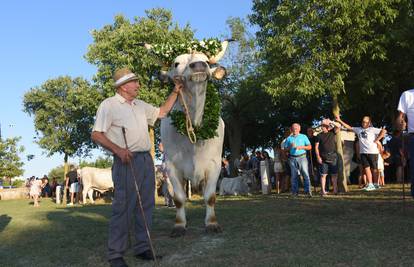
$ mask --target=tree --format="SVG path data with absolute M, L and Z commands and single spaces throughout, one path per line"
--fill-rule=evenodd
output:
M 262 49 L 263 70 L 267 78 L 264 88 L 276 99 L 283 97 L 288 94 L 296 96 L 292 103 L 295 108 L 300 108 L 308 104 L 310 99 L 327 97 L 333 105 L 333 114 L 339 114 L 339 105 L 345 106 L 349 101 L 341 101 L 341 97 L 349 93 L 345 85 L 355 84 L 356 80 L 350 81 L 350 74 L 365 63 L 363 60 L 370 59 L 371 66 L 385 61 L 389 55 L 391 28 L 398 28 L 395 24 L 401 21 L 413 21 L 407 17 L 413 16 L 411 1 L 401 0 L 340 1 L 318 1 L 292 0 L 282 1 L 256 0 L 253 9 L 254 13 L 250 18 L 252 22 L 260 27 L 257 35 L 259 44 Z M 366 85 L 358 88 L 358 96 L 369 94 L 376 89 L 371 85 L 378 84 L 379 79 L 376 75 L 362 82 Z M 346 183 L 342 176 L 342 189 L 346 191 Z M 392 89 L 383 83 L 378 86 Z M 337 142 L 339 152 L 341 142 Z M 400 18 L 405 15 L 406 19 Z
M 23 163 L 20 158 L 19 153 L 24 153 L 24 146 L 18 146 L 18 143 L 21 138 L 19 137 L 15 137 L 13 138 L 8 138 L 4 140 L 0 138 L 0 177 L 5 177 L 9 178 L 9 184 L 12 185 L 12 178 L 19 176 L 23 174 Z
M 113 24 L 104 26 L 101 30 L 92 30 L 92 36 L 95 42 L 90 45 L 87 53 L 85 56 L 88 62 L 97 66 L 98 70 L 94 80 L 104 97 L 113 96 L 114 90 L 112 76 L 113 72 L 118 68 L 123 67 L 127 67 L 140 76 L 141 86 L 139 97 L 145 101 L 156 105 L 160 105 L 167 95 L 167 88 L 159 82 L 156 75 L 163 65 L 156 56 L 148 52 L 144 47 L 139 45 L 139 43 L 159 44 L 176 42 L 180 43 L 193 39 L 193 32 L 188 25 L 180 29 L 177 24 L 172 22 L 172 15 L 170 11 L 160 8 L 146 10 L 147 17 L 137 17 L 131 22 L 122 15 L 117 15 Z
M 24 111 L 30 115 L 34 115 L 34 120 L 37 137 L 37 142 L 41 148 L 46 150 L 50 156 L 56 153 L 63 154 L 64 158 L 65 170 L 62 179 L 66 175 L 68 166 L 68 157 L 85 155 L 95 146 L 92 142 L 90 136 L 94 121 L 94 116 L 96 112 L 97 106 L 102 97 L 95 88 L 90 85 L 89 82 L 79 77 L 73 79 L 68 76 L 62 76 L 55 79 L 48 80 L 39 87 L 33 88 L 24 95 Z
M 225 151 L 230 151 L 230 165 L 231 175 L 236 175 L 236 170 L 233 163 L 240 158 L 240 154 L 248 148 L 265 147 L 269 147 L 271 142 L 274 128 L 274 106 L 267 94 L 260 85 L 261 77 L 256 72 L 257 65 L 256 48 L 256 44 L 252 35 L 247 29 L 246 22 L 239 18 L 228 18 L 227 23 L 231 32 L 229 37 L 238 41 L 230 44 L 227 54 L 223 63 L 228 70 L 228 76 L 224 80 L 217 83 L 219 88 L 222 101 L 222 116 L 226 126 L 225 131 L 226 136 L 225 141 Z
M 103 157 L 99 157 L 93 162 L 81 161 L 79 165 L 80 168 L 88 166 L 90 167 L 101 168 L 109 168 L 112 166 L 113 162 L 112 157 L 108 155 L 109 156 Z

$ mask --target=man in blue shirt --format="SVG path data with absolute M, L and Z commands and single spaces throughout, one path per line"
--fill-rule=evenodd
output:
M 284 150 L 288 152 L 289 156 L 288 162 L 291 169 L 291 188 L 293 196 L 297 196 L 299 188 L 299 179 L 298 175 L 299 173 L 303 176 L 304 182 L 304 190 L 308 197 L 312 197 L 310 189 L 310 182 L 308 170 L 308 163 L 306 155 L 306 150 L 311 150 L 311 144 L 307 136 L 300 133 L 301 128 L 298 123 L 294 123 L 291 127 L 292 134 L 287 138 L 284 144 Z

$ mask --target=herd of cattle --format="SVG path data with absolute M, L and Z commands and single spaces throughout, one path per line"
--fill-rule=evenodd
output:
M 82 182 L 82 191 L 83 203 L 88 203 L 87 197 L 90 203 L 94 204 L 94 190 L 102 194 L 109 191 L 112 191 L 114 187 L 112 179 L 111 168 L 103 169 L 91 167 L 84 167 L 78 170 L 78 174 Z M 230 178 L 225 177 L 219 181 L 218 188 L 219 195 L 249 195 L 255 184 L 253 170 L 242 172 L 241 176 Z M 161 177 L 160 170 L 156 167 L 156 178 L 157 188 L 161 187 L 163 182 Z

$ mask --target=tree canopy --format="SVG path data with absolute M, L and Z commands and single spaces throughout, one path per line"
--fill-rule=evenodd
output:
M 94 80 L 105 97 L 114 95 L 114 91 L 112 75 L 116 68 L 127 67 L 140 76 L 141 86 L 139 98 L 155 105 L 160 105 L 165 98 L 168 90 L 157 80 L 157 73 L 161 68 L 164 63 L 153 54 L 148 52 L 140 43 L 158 44 L 171 43 L 175 42 L 180 43 L 185 43 L 193 40 L 193 31 L 188 25 L 181 29 L 178 25 L 172 21 L 172 13 L 165 9 L 157 8 L 146 11 L 146 17 L 135 17 L 132 22 L 121 15 L 117 15 L 113 24 L 104 26 L 102 29 L 92 31 L 94 42 L 89 46 L 89 50 L 85 56 L 88 62 L 97 66 L 98 70 Z
M 369 104 L 379 100 L 390 102 L 389 95 L 397 95 L 413 83 L 413 48 L 408 44 L 413 38 L 413 11 L 412 2 L 405 0 L 327 1 L 289 0 L 285 1 L 255 0 L 253 8 L 253 13 L 250 17 L 252 23 L 260 27 L 256 35 L 262 52 L 261 58 L 263 63 L 261 67 L 266 79 L 264 86 L 275 100 L 293 96 L 291 103 L 293 108 L 303 107 L 318 98 L 325 98 L 328 102 L 339 95 L 342 107 L 349 110 L 355 106 L 359 106 L 370 98 Z M 372 106 L 364 104 L 366 110 Z
M 34 116 L 35 128 L 37 136 L 37 143 L 51 155 L 57 153 L 65 155 L 65 163 L 68 157 L 85 155 L 95 146 L 91 141 L 90 135 L 92 128 L 97 105 L 102 98 L 95 88 L 90 85 L 89 82 L 81 78 L 72 78 L 68 76 L 62 76 L 55 79 L 48 80 L 40 86 L 33 88 L 24 95 L 24 111 Z
M 15 137 L 13 138 L 8 138 L 4 140 L 0 138 L 0 177 L 7 177 L 11 178 L 21 176 L 23 173 L 23 163 L 20 158 L 19 154 L 24 152 L 24 147 L 17 144 L 21 138 L 19 137 Z

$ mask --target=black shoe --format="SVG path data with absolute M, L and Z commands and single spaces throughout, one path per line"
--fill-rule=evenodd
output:
M 148 250 L 146 251 L 142 252 L 144 253 L 137 254 L 134 256 L 138 259 L 147 260 L 152 260 L 153 262 L 154 258 L 153 255 L 151 251 L 152 250 Z M 158 260 L 162 259 L 162 256 L 158 255 L 156 255 L 156 259 Z
M 307 194 L 306 192 L 306 197 L 311 198 L 312 198 L 312 193 L 308 192 Z
M 110 266 L 113 267 L 128 267 L 128 266 L 122 257 L 118 257 L 120 258 L 117 258 L 109 260 Z

